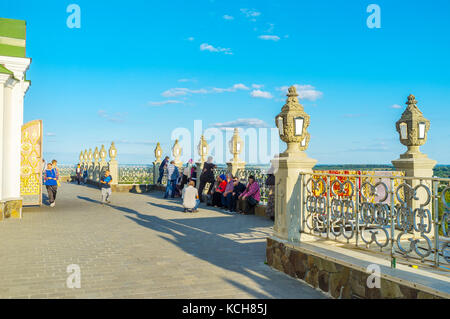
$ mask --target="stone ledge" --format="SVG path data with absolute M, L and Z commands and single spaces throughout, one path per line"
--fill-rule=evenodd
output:
M 329 294 L 335 298 L 361 298 L 366 299 L 389 298 L 411 299 L 422 298 L 450 298 L 450 278 L 423 270 L 418 270 L 399 264 L 396 269 L 390 269 L 390 261 L 372 256 L 333 246 L 316 243 L 303 243 L 293 244 L 271 236 L 267 241 L 267 247 L 266 251 L 267 261 L 270 266 L 291 276 L 305 281 L 311 285 Z M 369 275 L 366 271 L 368 264 L 379 264 L 381 271 L 381 288 L 368 289 L 366 282 Z

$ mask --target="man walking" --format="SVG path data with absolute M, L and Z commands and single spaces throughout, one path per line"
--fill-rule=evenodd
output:
M 112 180 L 112 178 L 110 175 L 110 171 L 106 169 L 105 173 L 100 180 L 101 185 L 102 201 L 102 205 L 104 205 L 106 201 L 106 203 L 110 203 L 110 201 L 109 199 L 112 193 L 110 184 Z
M 51 163 L 47 163 L 47 168 L 44 172 L 44 185 L 46 186 L 48 194 L 49 204 L 50 202 L 50 207 L 54 207 L 55 206 L 55 202 L 58 184 L 57 186 L 57 173 L 55 169 L 53 168 Z
M 80 185 L 82 176 L 82 170 L 80 164 L 77 164 L 76 171 L 76 177 L 78 184 L 79 185 Z

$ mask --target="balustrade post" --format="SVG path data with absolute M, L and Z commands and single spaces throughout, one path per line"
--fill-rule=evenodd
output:
M 154 151 L 155 157 L 156 158 L 154 162 L 153 163 L 153 184 L 156 185 L 158 180 L 160 176 L 159 167 L 161 165 L 162 151 L 161 147 L 159 142 L 158 142 Z
M 304 112 L 303 107 L 298 101 L 296 89 L 293 85 L 289 90 L 286 103 L 283 107 L 281 113 L 275 117 L 275 122 L 280 132 L 280 138 L 287 143 L 287 149 L 272 160 L 272 164 L 275 168 L 275 191 L 276 195 L 275 200 L 275 217 L 274 232 L 276 237 L 284 240 L 288 240 L 288 233 L 290 228 L 296 229 L 288 224 L 291 222 L 301 222 L 287 217 L 300 208 L 302 198 L 300 197 L 301 185 L 300 173 L 313 173 L 312 169 L 315 165 L 317 161 L 308 157 L 304 151 L 307 149 L 309 142 L 309 134 L 307 131 L 310 119 L 309 115 Z
M 182 149 L 179 143 L 178 139 L 177 139 L 174 144 L 172 148 L 172 153 L 174 157 L 174 165 L 177 166 L 180 171 L 180 174 L 182 174 L 182 171 L 181 171 L 183 164 L 180 159 L 180 158 L 182 154 Z
M 407 107 L 403 113 L 400 119 L 396 124 L 396 128 L 399 134 L 400 142 L 408 148 L 404 154 L 401 154 L 399 159 L 392 161 L 392 163 L 397 170 L 404 171 L 406 177 L 413 177 L 415 178 L 406 182 L 413 189 L 421 184 L 420 178 L 428 178 L 433 177 L 433 169 L 438 162 L 428 158 L 426 154 L 420 152 L 419 147 L 427 142 L 427 133 L 430 127 L 430 121 L 424 117 L 422 113 L 417 106 L 417 102 L 414 95 L 410 95 L 406 103 Z M 421 189 L 415 196 L 409 196 L 405 195 L 408 199 L 407 204 L 413 212 L 418 208 L 429 209 L 432 213 L 432 207 L 431 202 L 427 205 L 421 207 L 429 195 Z M 423 181 L 423 185 L 431 190 L 432 186 L 430 181 Z M 413 231 L 415 238 L 421 237 L 419 232 Z M 410 222 L 414 224 L 414 212 L 410 218 Z M 434 237 L 434 228 L 428 235 Z M 417 196 L 418 200 L 412 198 Z M 416 192 L 414 189 L 412 192 Z
M 89 149 L 88 156 L 88 178 L 89 180 L 93 180 L 93 156 L 92 149 Z
M 244 141 L 240 138 L 239 133 L 239 129 L 235 127 L 233 136 L 229 142 L 229 146 L 230 152 L 233 156 L 233 158 L 229 161 L 231 162 L 227 162 L 228 171 L 234 176 L 235 176 L 239 169 L 245 169 L 245 165 L 246 163 L 239 158 L 239 154 L 241 153 L 244 148 Z
M 108 164 L 106 160 L 107 153 L 105 148 L 104 145 L 102 145 L 99 154 L 100 158 L 99 167 L 99 181 L 102 176 L 108 165 Z
M 110 159 L 109 164 L 109 169 L 112 179 L 111 184 L 113 184 L 117 185 L 119 182 L 119 169 L 117 160 L 115 158 L 117 155 L 117 150 L 114 143 L 113 141 L 109 149 L 109 155 Z
M 93 168 L 94 166 L 93 173 L 93 179 L 95 182 L 99 182 L 100 178 L 99 173 L 99 152 L 98 147 L 96 147 L 93 155 L 94 159 L 94 163 Z

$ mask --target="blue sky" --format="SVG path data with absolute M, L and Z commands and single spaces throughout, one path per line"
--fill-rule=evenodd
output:
M 450 164 L 450 137 L 448 107 L 450 99 L 450 2 L 446 0 L 424 1 L 265 1 L 186 0 L 160 1 L 91 1 L 83 0 L 33 1 L 1 1 L 0 10 L 2 17 L 27 20 L 27 55 L 33 59 L 27 77 L 33 83 L 26 96 L 24 120 L 42 119 L 44 123 L 44 154 L 46 159 L 56 158 L 65 163 L 77 162 L 79 150 L 116 141 L 120 163 L 151 163 L 155 144 L 158 140 L 166 153 L 172 144 L 171 133 L 177 126 L 193 130 L 194 120 L 203 120 L 203 128 L 233 125 L 236 120 L 241 126 L 274 127 L 274 118 L 283 106 L 285 97 L 281 88 L 298 83 L 303 98 L 301 102 L 311 117 L 309 156 L 317 159 L 319 164 L 338 163 L 373 163 L 388 164 L 406 150 L 399 142 L 394 123 L 401 117 L 408 94 L 414 94 L 424 115 L 432 122 L 427 144 L 420 149 L 441 164 Z M 67 5 L 77 3 L 81 9 L 81 29 L 67 28 Z M 381 9 L 381 29 L 367 28 L 367 5 L 376 3 Z

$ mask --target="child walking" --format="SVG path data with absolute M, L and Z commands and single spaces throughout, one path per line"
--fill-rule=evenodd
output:
M 102 200 L 102 204 L 109 203 L 110 203 L 110 200 L 109 200 L 112 193 L 110 184 L 112 180 L 112 178 L 110 175 L 110 171 L 108 170 L 106 170 L 100 181 L 101 185 Z

